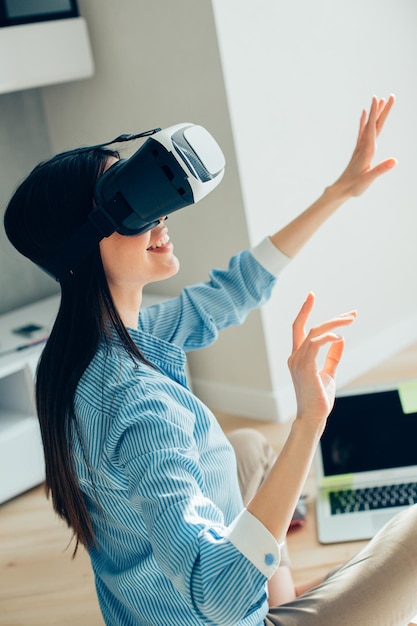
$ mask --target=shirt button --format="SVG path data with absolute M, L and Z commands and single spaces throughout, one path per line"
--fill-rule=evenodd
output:
M 275 562 L 275 558 L 273 554 L 271 553 L 267 553 L 264 558 L 264 560 L 265 564 L 269 566 L 274 564 Z

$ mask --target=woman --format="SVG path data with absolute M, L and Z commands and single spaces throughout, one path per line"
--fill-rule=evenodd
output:
M 393 104 L 392 96 L 387 102 L 374 98 L 368 115 L 363 111 L 356 148 L 345 172 L 314 204 L 289 225 L 251 250 L 233 256 L 227 271 L 213 270 L 208 281 L 183 290 L 178 299 L 140 311 L 143 286 L 175 275 L 180 268 L 162 216 L 159 225 L 132 238 L 116 233 L 102 239 L 80 268 L 61 281 L 62 298 L 59 313 L 39 365 L 36 393 L 46 461 L 46 484 L 56 510 L 72 529 L 77 543 L 85 545 L 90 554 L 100 605 L 106 624 L 127 626 L 135 624 L 237 624 L 242 625 L 278 624 L 402 624 L 417 611 L 417 529 L 415 507 L 372 542 L 364 555 L 331 575 L 316 588 L 295 590 L 284 549 L 286 532 L 334 400 L 336 369 L 343 352 L 343 340 L 336 330 L 353 322 L 356 312 L 345 313 L 306 331 L 315 296 L 309 294 L 293 325 L 293 350 L 289 362 L 297 399 L 297 415 L 284 448 L 259 487 L 244 508 L 238 482 L 235 452 L 209 410 L 190 392 L 184 372 L 185 351 L 204 347 L 215 339 L 220 329 L 242 322 L 248 313 L 268 299 L 279 272 L 315 231 L 345 200 L 363 192 L 374 179 L 396 165 L 391 158 L 372 168 L 375 141 Z M 18 250 L 41 266 L 56 253 L 91 211 L 94 184 L 98 177 L 118 160 L 118 153 L 102 148 L 67 152 L 37 167 L 17 190 L 5 213 L 6 233 Z M 398 572 L 400 543 L 413 555 L 414 567 L 401 577 Z M 327 345 L 327 357 L 322 371 L 316 365 L 317 352 Z M 390 589 L 390 598 L 380 592 L 383 580 Z M 243 444 L 238 435 L 234 443 L 240 451 Z M 393 547 L 384 552 L 391 536 Z

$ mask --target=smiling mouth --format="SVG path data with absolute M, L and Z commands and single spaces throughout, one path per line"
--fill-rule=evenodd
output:
M 166 234 L 154 244 L 146 249 L 149 250 L 154 250 L 162 247 L 166 245 L 170 240 L 170 238 L 168 234 Z

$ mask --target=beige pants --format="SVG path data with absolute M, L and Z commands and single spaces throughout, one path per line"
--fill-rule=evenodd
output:
M 412 617 L 417 614 L 417 504 L 393 518 L 352 560 L 330 574 L 323 583 L 289 603 L 270 609 L 264 624 L 268 626 L 406 626 Z M 245 503 L 250 499 L 264 479 L 276 457 L 276 453 L 262 434 L 252 429 L 243 429 L 228 435 L 237 455 L 239 481 Z M 284 555 L 284 564 L 289 564 L 288 556 Z

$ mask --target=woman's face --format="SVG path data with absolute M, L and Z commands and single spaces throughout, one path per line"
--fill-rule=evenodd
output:
M 179 269 L 179 262 L 173 252 L 174 247 L 169 239 L 168 230 L 163 220 L 159 225 L 148 231 L 134 236 L 125 236 L 115 232 L 110 236 L 101 240 L 99 245 L 104 269 L 109 285 L 125 286 L 129 288 L 142 287 L 147 284 L 168 278 L 176 274 Z M 113 156 L 109 161 L 108 167 L 115 164 L 116 160 Z

